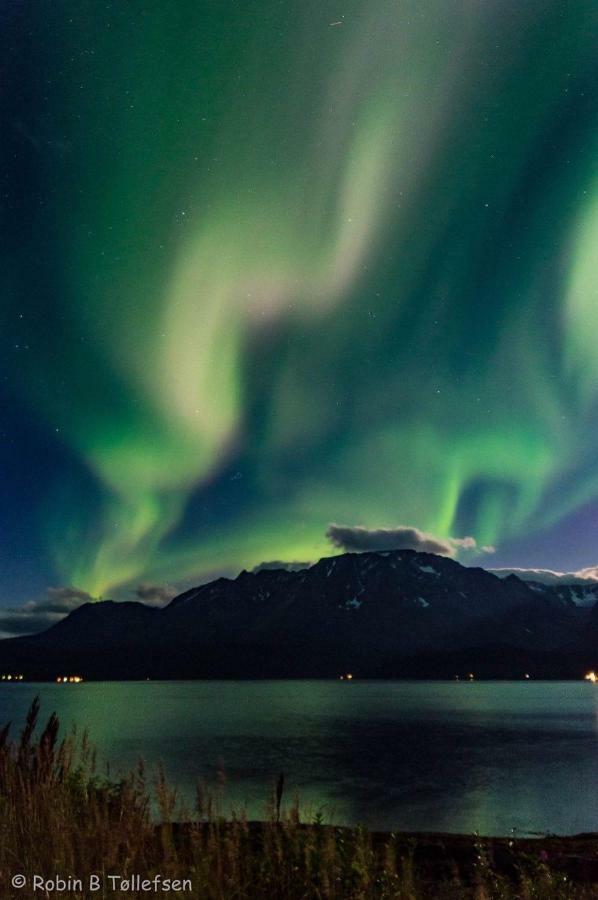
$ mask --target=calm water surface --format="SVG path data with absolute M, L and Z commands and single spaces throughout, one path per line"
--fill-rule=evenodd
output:
M 63 723 L 87 728 L 103 760 L 109 760 L 114 771 L 131 766 L 141 757 L 152 767 L 162 761 L 170 779 L 191 802 L 198 779 L 215 783 L 220 769 L 226 771 L 228 803 L 245 805 L 253 818 L 264 814 L 265 799 L 279 771 L 285 773 L 288 799 L 297 791 L 306 817 L 321 811 L 327 821 L 386 829 L 435 830 L 496 834 L 541 832 L 570 833 L 598 829 L 598 686 L 582 682 L 548 683 L 358 682 L 303 681 L 299 682 L 170 682 L 92 683 L 75 686 L 7 684 L 0 685 L 0 722 L 12 719 L 18 729 L 33 697 L 39 693 L 44 717 L 56 709 Z

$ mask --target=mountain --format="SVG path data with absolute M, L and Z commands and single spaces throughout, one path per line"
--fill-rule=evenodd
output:
M 583 607 L 594 607 L 598 602 L 598 584 L 594 581 L 589 581 L 584 584 L 578 583 L 570 584 L 556 583 L 549 586 L 544 583 L 528 580 L 526 583 L 535 590 L 539 592 L 544 592 L 548 586 L 552 596 L 556 596 L 564 600 L 571 600 L 575 605 Z
M 466 567 L 451 559 L 410 550 L 338 555 L 298 571 L 264 569 L 229 579 L 222 578 L 179 595 L 166 608 L 156 609 L 136 602 L 84 604 L 43 634 L 0 641 L 0 671 L 21 672 L 28 678 L 54 678 L 60 675 L 80 674 L 88 678 L 185 678 L 336 677 L 349 672 L 360 677 L 451 677 L 472 672 L 485 677 L 522 677 L 525 672 L 537 677 L 579 677 L 587 666 L 598 665 L 595 649 L 598 632 L 598 612 L 578 605 L 580 587 L 527 583 L 512 575 L 502 579 L 480 568 Z

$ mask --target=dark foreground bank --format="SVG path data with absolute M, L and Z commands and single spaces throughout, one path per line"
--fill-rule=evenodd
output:
M 204 900 L 343 898 L 354 900 L 454 898 L 588 898 L 598 896 L 598 835 L 515 840 L 439 834 L 395 834 L 329 826 L 318 820 L 302 823 L 298 803 L 286 804 L 282 779 L 274 786 L 265 821 L 248 822 L 242 810 L 226 820 L 220 813 L 220 789 L 198 791 L 194 810 L 183 808 L 161 774 L 149 780 L 142 766 L 119 780 L 98 773 L 93 752 L 82 735 L 58 741 L 59 721 L 52 715 L 43 729 L 37 728 L 39 708 L 34 702 L 21 735 L 11 740 L 9 727 L 0 730 L 0 898 L 66 897 L 195 897 Z

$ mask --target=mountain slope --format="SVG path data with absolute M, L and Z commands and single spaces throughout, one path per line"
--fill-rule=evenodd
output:
M 530 668 L 541 674 L 572 674 L 591 657 L 596 619 L 588 609 L 580 609 L 563 586 L 535 585 L 512 576 L 502 579 L 482 569 L 465 567 L 451 559 L 409 550 L 380 553 L 347 554 L 325 559 L 302 571 L 262 570 L 255 573 L 242 572 L 236 579 L 221 579 L 183 593 L 162 610 L 135 603 L 100 603 L 83 605 L 43 634 L 0 642 L 0 669 L 22 671 L 29 677 L 54 678 L 66 669 L 94 678 L 174 677 L 336 677 L 347 670 L 366 678 L 414 675 L 447 677 L 475 666 L 486 674 L 519 676 Z

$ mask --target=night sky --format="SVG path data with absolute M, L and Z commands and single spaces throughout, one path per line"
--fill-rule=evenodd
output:
M 141 585 L 184 585 L 272 560 L 310 561 L 350 546 L 326 535 L 331 523 L 365 531 L 410 526 L 449 544 L 465 563 L 573 570 L 598 563 L 598 88 L 596 0 L 263 0 L 259 3 L 224 0 L 5 0 L 1 7 L 2 205 L 0 351 L 0 603 L 11 606 L 65 585 L 96 597 L 125 597 Z

